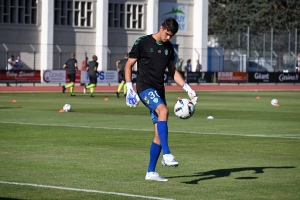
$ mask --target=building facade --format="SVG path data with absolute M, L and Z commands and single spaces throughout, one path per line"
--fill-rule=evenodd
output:
M 87 56 L 90 60 L 93 54 L 98 56 L 101 70 L 115 70 L 115 62 L 123 57 L 124 52 L 129 52 L 136 39 L 144 35 L 151 34 L 157 32 L 162 21 L 167 17 L 175 17 L 179 24 L 179 32 L 170 40 L 174 44 L 174 48 L 179 57 L 185 60 L 192 59 L 193 71 L 197 65 L 193 64 L 199 59 L 203 70 L 207 69 L 207 36 L 208 14 L 208 0 L 96 0 L 0 0 L 0 69 L 4 70 L 7 64 L 7 60 L 12 54 L 21 56 L 26 69 L 46 70 L 53 69 L 61 69 L 65 61 L 70 57 L 70 53 L 75 52 L 80 68 Z

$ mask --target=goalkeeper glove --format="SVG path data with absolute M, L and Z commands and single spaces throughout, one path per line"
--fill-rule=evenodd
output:
M 194 90 L 192 90 L 190 86 L 186 83 L 183 84 L 183 89 L 187 92 L 189 97 L 193 103 L 195 105 L 196 105 L 198 98 L 198 96 Z
M 132 82 L 127 82 L 126 85 L 127 88 L 126 103 L 129 107 L 136 107 L 138 104 L 140 100 L 137 94 L 134 90 L 132 86 Z

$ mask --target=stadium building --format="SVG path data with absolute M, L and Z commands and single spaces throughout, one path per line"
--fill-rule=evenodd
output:
M 124 52 L 129 52 L 135 40 L 141 36 L 157 32 L 162 21 L 168 17 L 172 17 L 176 18 L 180 26 L 177 35 L 170 40 L 174 45 L 175 52 L 184 60 L 191 59 L 195 71 L 195 61 L 199 59 L 204 72 L 207 68 L 207 36 L 208 14 L 208 0 L 95 0 L 0 0 L 0 69 L 5 70 L 8 58 L 12 55 L 20 55 L 24 64 L 24 69 L 44 70 L 61 69 L 64 63 L 70 56 L 70 52 L 75 52 L 79 67 L 83 67 L 86 56 L 90 61 L 93 54 L 97 54 L 100 65 L 98 69 L 105 70 L 115 70 L 115 62 L 123 57 Z

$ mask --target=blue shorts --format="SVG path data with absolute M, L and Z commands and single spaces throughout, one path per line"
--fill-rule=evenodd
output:
M 153 124 L 157 123 L 158 119 L 158 116 L 156 112 L 155 111 L 157 107 L 161 104 L 163 104 L 168 105 L 166 104 L 166 100 L 165 98 L 161 98 L 156 90 L 152 88 L 150 88 L 143 91 L 138 94 L 140 98 L 140 99 L 145 106 L 150 110 L 150 116 L 152 120 Z

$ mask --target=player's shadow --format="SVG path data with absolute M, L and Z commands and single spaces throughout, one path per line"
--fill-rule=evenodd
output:
M 196 178 L 190 181 L 183 182 L 181 183 L 190 184 L 198 184 L 198 182 L 206 180 L 209 180 L 219 178 L 228 177 L 232 174 L 231 173 L 237 172 L 250 171 L 254 171 L 254 174 L 258 174 L 265 173 L 264 170 L 267 169 L 286 169 L 295 168 L 294 166 L 290 166 L 274 167 L 271 166 L 267 167 L 253 167 L 235 168 L 223 169 L 219 169 L 203 172 L 197 172 L 192 175 L 184 175 L 180 176 L 164 177 L 167 178 L 171 179 L 174 178 L 185 178 L 189 177 Z M 246 177 L 239 177 L 235 179 L 255 179 L 259 177 L 253 176 L 248 176 Z
M 0 109 L 18 109 L 22 107 L 20 107 L 0 107 Z

